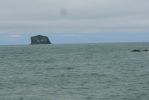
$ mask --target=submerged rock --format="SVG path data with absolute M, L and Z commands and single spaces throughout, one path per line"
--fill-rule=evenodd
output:
M 133 49 L 135 50 L 131 50 L 131 52 L 148 52 L 149 50 L 145 49 L 143 50 L 137 49 Z
M 131 52 L 141 52 L 141 50 L 137 49 L 133 49 L 135 50 L 131 50 Z
M 51 43 L 48 37 L 46 36 L 39 35 L 35 36 L 32 36 L 31 39 L 31 44 L 51 44 Z
M 149 51 L 149 50 L 146 49 L 142 51 L 147 52 Z

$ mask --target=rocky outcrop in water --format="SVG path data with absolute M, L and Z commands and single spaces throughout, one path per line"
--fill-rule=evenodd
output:
M 149 50 L 145 49 L 143 50 L 137 49 L 133 49 L 135 50 L 131 50 L 131 52 L 149 52 Z
M 135 50 L 131 50 L 131 52 L 141 52 L 141 50 L 137 49 L 133 49 Z
M 39 35 L 35 36 L 32 36 L 31 39 L 31 44 L 51 44 L 51 43 L 48 37 L 46 36 Z

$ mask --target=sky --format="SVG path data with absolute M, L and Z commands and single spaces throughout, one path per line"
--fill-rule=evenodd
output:
M 43 35 L 47 35 L 53 43 L 87 43 L 110 42 L 149 42 L 149 8 L 148 3 L 149 5 L 149 0 L 0 0 L 0 45 L 18 44 L 29 44 L 31 36 L 40 34 Z

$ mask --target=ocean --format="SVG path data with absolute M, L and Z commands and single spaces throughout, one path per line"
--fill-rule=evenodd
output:
M 94 44 L 63 44 L 41 45 L 27 45 L 5 46 L 0 46 L 0 100 L 148 100 L 149 98 L 149 52 L 131 52 L 131 50 L 136 49 L 149 49 L 149 43 L 100 43 Z

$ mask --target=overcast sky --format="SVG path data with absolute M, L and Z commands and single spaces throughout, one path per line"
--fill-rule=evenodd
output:
M 67 43 L 79 42 L 117 42 L 122 41 L 120 42 L 127 41 L 149 41 L 149 8 L 148 3 L 149 5 L 149 0 L 0 0 L 0 44 L 20 44 L 29 43 L 29 36 L 40 34 L 47 35 L 52 39 L 54 43 Z

